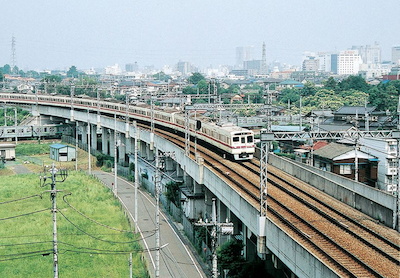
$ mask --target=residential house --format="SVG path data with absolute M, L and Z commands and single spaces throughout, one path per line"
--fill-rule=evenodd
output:
M 378 158 L 362 151 L 358 150 L 356 151 L 355 147 L 336 143 L 331 143 L 313 152 L 314 165 L 313 166 L 354 180 L 357 172 L 358 176 L 358 181 L 369 185 L 375 187 L 377 182 L 378 162 L 379 162 Z M 356 158 L 358 163 L 356 164 Z

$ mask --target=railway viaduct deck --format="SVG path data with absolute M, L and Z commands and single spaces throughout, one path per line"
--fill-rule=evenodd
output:
M 148 130 L 140 129 L 140 154 L 142 158 L 151 162 L 155 157 L 151 147 L 152 143 L 160 152 L 175 152 L 174 160 L 167 163 L 172 173 L 185 178 L 185 182 L 191 185 L 191 193 L 186 196 L 185 214 L 188 218 L 197 219 L 200 211 L 205 215 L 211 215 L 211 197 L 217 197 L 218 221 L 223 222 L 226 217 L 234 223 L 235 234 L 240 235 L 246 245 L 245 254 L 248 258 L 257 256 L 257 242 L 259 226 L 259 205 L 248 201 L 241 192 L 231 186 L 213 171 L 204 165 L 201 160 L 197 160 L 187 156 L 182 149 L 163 138 L 157 136 L 153 137 Z M 298 239 L 281 228 L 275 221 L 268 217 L 266 225 L 266 245 L 268 252 L 267 257 L 275 268 L 286 268 L 290 274 L 299 277 L 335 277 L 344 276 L 319 257 Z M 338 194 L 342 196 L 348 193 L 350 197 L 349 204 L 389 225 L 393 223 L 393 215 L 396 210 L 396 201 L 393 196 L 371 190 L 366 190 L 356 183 L 350 183 L 344 189 L 340 181 L 333 181 L 318 174 L 314 174 L 294 164 L 290 164 L 274 156 L 270 162 L 296 176 L 316 185 L 324 185 L 321 189 L 333 195 Z M 132 126 L 127 127 L 125 122 L 120 122 L 105 116 L 100 117 L 94 113 L 76 110 L 74 114 L 74 120 L 79 123 L 82 134 L 82 142 L 87 143 L 89 133 L 91 142 L 96 142 L 98 134 L 102 137 L 102 151 L 112 155 L 115 144 L 113 133 L 117 132 L 120 141 L 119 158 L 129 156 L 133 149 L 133 136 L 136 132 Z M 35 107 L 36 113 L 44 115 L 55 115 L 68 121 L 71 117 L 70 109 L 64 109 L 47 105 L 43 106 L 39 104 Z M 154 176 L 154 168 L 151 163 L 139 165 L 140 169 L 148 174 L 150 182 Z M 97 132 L 88 132 L 88 125 L 94 131 L 99 123 L 101 125 Z M 204 204 L 199 206 L 198 196 L 202 196 L 201 200 Z M 227 236 L 221 236 L 219 240 L 226 240 Z M 321 183 L 321 179 L 329 181 L 329 186 L 326 182 Z M 188 195 L 197 196 L 196 198 L 192 198 Z

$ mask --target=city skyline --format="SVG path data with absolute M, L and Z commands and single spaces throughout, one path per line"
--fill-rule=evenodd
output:
M 11 51 L 12 37 L 15 36 L 16 64 L 20 69 L 65 69 L 74 64 L 78 69 L 101 68 L 116 64 L 123 65 L 136 62 L 142 67 L 150 65 L 160 68 L 165 65 L 174 65 L 180 61 L 187 61 L 202 68 L 221 65 L 235 65 L 236 58 L 235 47 L 254 46 L 254 59 L 261 59 L 262 42 L 266 42 L 266 51 L 267 63 L 277 60 L 283 63 L 301 65 L 303 53 L 307 51 L 340 51 L 349 49 L 354 45 L 373 45 L 377 40 L 382 50 L 382 60 L 390 60 L 391 48 L 400 44 L 399 40 L 392 32 L 400 28 L 400 23 L 396 18 L 400 8 L 396 0 L 385 1 L 385 9 L 379 8 L 375 1 L 326 1 L 306 0 L 299 3 L 295 1 L 251 1 L 247 2 L 222 0 L 215 3 L 209 0 L 191 4 L 181 0 L 172 3 L 155 1 L 142 3 L 123 0 L 113 2 L 104 0 L 79 2 L 75 0 L 68 3 L 51 3 L 41 0 L 30 3 L 20 0 L 1 4 L 4 9 L 3 22 L 6 26 L 0 30 L 0 65 L 11 64 Z

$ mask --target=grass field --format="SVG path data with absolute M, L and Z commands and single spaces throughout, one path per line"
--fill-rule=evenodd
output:
M 129 253 L 133 252 L 133 269 L 134 277 L 148 277 L 142 257 L 141 247 L 138 242 L 139 236 L 132 233 L 128 220 L 124 215 L 119 203 L 114 198 L 111 192 L 96 180 L 82 172 L 71 171 L 65 182 L 57 184 L 57 189 L 64 191 L 57 193 L 57 205 L 58 249 L 59 273 L 60 277 L 129 277 L 129 269 L 128 265 Z M 53 228 L 50 193 L 45 191 L 50 189 L 50 185 L 41 186 L 38 173 L 19 175 L 6 176 L 4 171 L 0 181 L 0 277 L 53 277 Z M 26 199 L 21 199 L 28 196 L 34 196 Z

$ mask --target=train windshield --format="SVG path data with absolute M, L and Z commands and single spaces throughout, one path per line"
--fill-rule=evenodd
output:
M 251 135 L 243 133 L 239 133 L 241 134 L 235 134 L 232 139 L 234 143 L 246 144 L 247 143 L 253 143 L 254 139 L 255 138 Z

